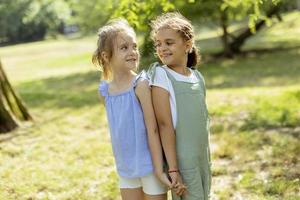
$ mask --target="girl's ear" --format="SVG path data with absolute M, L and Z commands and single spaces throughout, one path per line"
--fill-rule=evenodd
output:
M 102 51 L 101 54 L 101 56 L 104 62 L 107 63 L 109 62 L 108 54 L 104 51 Z
M 186 43 L 186 53 L 188 53 L 192 51 L 193 44 L 192 40 L 187 40 Z

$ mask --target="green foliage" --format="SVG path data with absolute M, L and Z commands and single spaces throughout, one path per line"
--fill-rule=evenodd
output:
M 39 0 L 20 0 L 12 1 L 8 0 L 4 0 L 0 2 L 0 43 L 11 43 L 29 41 L 43 39 L 47 33 L 56 32 L 61 24 L 66 21 L 70 14 L 67 4 L 62 0 L 55 1 L 49 0 L 37 1 Z
M 71 18 L 70 23 L 74 23 L 78 25 L 80 29 L 81 32 L 85 34 L 87 33 L 91 33 L 91 32 L 95 33 L 99 27 L 106 23 L 111 17 L 113 12 L 118 6 L 120 2 L 119 0 L 105 0 L 107 1 L 99 0 L 90 1 L 74 0 L 69 0 L 67 1 L 73 13 L 72 20 Z
M 95 37 L 70 40 L 49 40 L 0 48 L 7 74 L 12 79 L 12 83 L 25 101 L 35 117 L 35 124 L 27 124 L 16 130 L 7 137 L 1 138 L 0 147 L 0 199 L 10 200 L 37 199 L 80 199 L 84 200 L 97 199 L 115 200 L 120 199 L 112 152 L 108 132 L 108 127 L 103 105 L 100 104 L 97 95 L 97 86 L 99 82 L 99 74 L 90 62 L 91 53 L 94 49 Z M 275 102 L 282 108 L 293 107 L 300 99 L 299 88 L 299 48 L 270 53 L 258 53 L 234 59 L 220 59 L 205 63 L 199 69 L 206 79 L 207 91 L 207 98 L 213 126 L 218 125 L 216 129 L 211 131 L 213 182 L 212 188 L 216 199 L 299 199 L 299 129 L 292 127 L 278 127 L 268 130 L 264 126 L 242 132 L 238 126 L 245 121 L 244 114 L 252 111 L 253 104 L 258 100 L 257 112 L 260 117 L 264 113 L 264 101 L 276 108 Z M 289 37 L 297 32 L 298 26 L 290 26 L 291 21 L 296 21 L 299 17 L 293 13 L 279 27 L 285 27 L 284 31 L 276 26 L 266 32 L 262 32 L 255 37 L 251 46 L 264 44 L 273 47 L 279 37 L 284 43 L 299 44 L 299 37 Z M 207 47 L 215 44 L 209 39 Z M 293 112 L 297 113 L 299 107 L 295 107 Z M 269 41 L 269 34 L 274 36 Z M 295 29 L 293 33 L 288 27 Z M 196 38 L 204 38 L 201 34 Z
M 174 4 L 166 0 L 148 0 L 144 1 L 128 0 L 121 0 L 120 4 L 113 14 L 112 18 L 117 17 L 122 17 L 126 18 L 129 22 L 138 32 L 143 34 L 143 39 L 142 54 L 145 56 L 149 56 L 153 49 L 152 42 L 150 36 L 150 28 L 149 24 L 154 18 L 162 13 L 173 10 L 175 9 Z
M 150 0 L 144 1 L 126 0 L 122 0 L 119 5 L 117 9 L 115 11 L 112 17 L 123 17 L 127 19 L 138 31 L 149 31 L 149 25 L 150 21 L 160 14 L 174 9 L 175 8 L 173 4 L 166 0 Z
M 108 21 L 115 18 L 122 17 L 128 20 L 128 21 L 135 30 L 143 35 L 143 44 L 142 51 L 144 55 L 148 55 L 151 51 L 152 47 L 149 32 L 150 34 L 150 29 L 149 24 L 152 19 L 156 16 L 164 12 L 174 9 L 173 4 L 166 0 L 161 1 L 159 0 L 135 1 L 137 0 L 114 0 L 102 1 L 104 0 L 89 1 L 69 0 L 68 2 L 70 6 L 74 13 L 74 17 L 72 20 L 73 22 L 78 24 L 82 32 L 87 33 L 94 32 L 100 27 Z
M 226 12 L 226 17 L 229 23 L 231 22 L 248 18 L 249 21 L 248 26 L 254 30 L 254 25 L 256 21 L 261 19 L 268 21 L 267 25 L 271 23 L 271 19 L 266 16 L 266 12 L 271 8 L 269 7 L 275 6 L 280 4 L 287 5 L 292 5 L 296 2 L 294 0 L 290 1 L 284 0 L 242 0 L 244 1 L 238 0 L 216 0 L 210 1 L 204 0 L 192 1 L 194 2 L 186 1 L 175 1 L 176 8 L 183 12 L 186 16 L 192 19 L 196 19 L 198 21 L 204 21 L 209 20 L 214 22 L 219 23 L 222 13 Z
M 223 47 L 223 51 L 220 52 L 227 57 L 231 57 L 235 54 L 239 53 L 246 40 L 251 37 L 252 37 L 256 30 L 260 30 L 265 25 L 270 26 L 272 22 L 272 18 L 275 16 L 280 19 L 280 10 L 283 5 L 288 5 L 295 1 L 277 0 L 278 1 L 270 0 L 247 0 L 243 1 L 239 0 L 216 0 L 212 1 L 200 0 L 192 3 L 188 3 L 178 2 L 178 4 L 175 3 L 176 7 L 180 7 L 184 14 L 190 18 L 196 18 L 197 24 L 200 21 L 205 22 L 207 20 L 216 24 L 222 28 L 222 32 L 221 39 Z M 229 25 L 235 22 L 239 21 L 248 19 L 248 26 L 244 26 L 244 27 L 235 32 L 228 30 Z

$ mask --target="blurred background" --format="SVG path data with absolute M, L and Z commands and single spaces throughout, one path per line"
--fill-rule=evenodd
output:
M 115 170 L 104 107 L 99 101 L 97 91 L 101 73 L 91 62 L 91 57 L 96 47 L 97 30 L 110 19 L 118 17 L 125 17 L 137 32 L 141 58 L 140 69 L 147 69 L 149 64 L 157 60 L 149 34 L 150 30 L 149 23 L 156 16 L 168 11 L 179 11 L 192 22 L 195 29 L 196 42 L 203 60 L 198 67 L 206 79 L 207 101 L 212 120 L 211 129 L 212 168 L 213 172 L 212 199 L 255 199 L 300 199 L 300 24 L 300 0 L 294 0 L 158 0 L 146 1 L 123 0 L 0 0 L 0 7 L 0 185 L 0 200 L 16 199 L 25 200 L 46 199 L 120 200 L 117 176 Z

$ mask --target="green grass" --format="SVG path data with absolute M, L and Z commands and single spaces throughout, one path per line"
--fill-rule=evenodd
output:
M 34 118 L 34 122 L 23 123 L 18 129 L 8 134 L 0 135 L 0 200 L 43 199 L 85 199 L 114 200 L 120 198 L 104 108 L 99 102 L 97 90 L 100 74 L 90 61 L 95 45 L 95 38 L 82 38 L 73 40 L 59 39 L 11 46 L 0 48 L 1 60 L 12 84 L 25 102 Z M 213 164 L 213 198 L 218 199 L 236 199 L 240 197 L 244 199 L 299 199 L 300 193 L 299 188 L 300 182 L 299 165 L 300 145 L 299 141 L 300 129 L 300 75 L 300 48 L 291 48 L 284 51 L 278 51 L 271 53 L 255 53 L 233 59 L 219 59 L 204 64 L 199 68 L 206 78 L 208 107 L 212 118 L 211 131 L 211 140 Z M 299 13 L 292 13 L 284 17 L 284 22 L 260 33 L 248 42 L 244 49 L 261 48 L 267 46 L 274 48 L 278 47 L 278 43 L 297 46 L 299 41 L 294 35 L 298 33 Z M 212 52 L 219 47 L 213 32 L 199 32 L 198 41 L 204 53 Z M 146 62 L 154 58 L 145 58 Z

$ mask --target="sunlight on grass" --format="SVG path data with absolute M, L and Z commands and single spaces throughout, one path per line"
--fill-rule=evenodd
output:
M 99 101 L 97 90 L 100 74 L 91 63 L 91 55 L 95 47 L 95 36 L 73 40 L 59 39 L 11 46 L 0 48 L 1 59 L 10 80 L 28 107 L 34 118 L 34 122 L 23 124 L 13 132 L 0 137 L 0 200 L 42 199 L 86 199 L 113 200 L 120 199 L 117 175 L 115 170 L 106 117 L 103 106 Z M 300 81 L 299 48 L 269 53 L 256 53 L 233 59 L 219 59 L 202 65 L 199 69 L 206 79 L 208 108 L 212 119 L 211 130 L 211 140 L 213 164 L 213 198 L 218 199 L 297 199 L 299 195 L 299 163 L 300 147 L 299 142 L 300 112 Z M 299 23 L 299 12 L 284 16 L 283 23 L 274 24 L 268 31 L 264 30 L 248 42 L 245 48 L 276 47 L 283 42 L 287 46 L 298 43 Z M 212 27 L 205 30 L 198 29 L 197 41 L 204 53 L 218 50 L 220 41 L 212 36 L 217 33 Z M 153 57 L 144 58 L 144 63 L 153 62 Z M 238 23 L 231 28 L 238 28 Z

